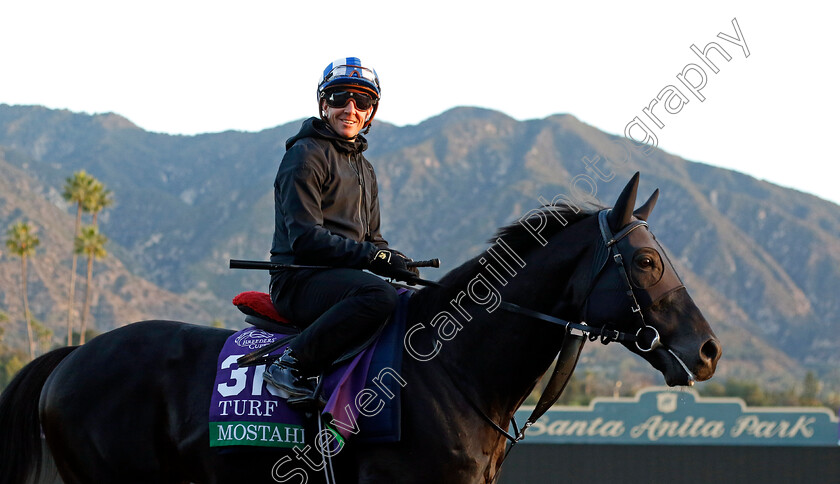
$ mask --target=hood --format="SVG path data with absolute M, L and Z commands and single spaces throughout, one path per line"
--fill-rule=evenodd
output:
M 317 117 L 312 117 L 304 121 L 299 132 L 286 141 L 286 150 L 292 147 L 298 140 L 306 138 L 318 138 L 331 141 L 338 150 L 349 153 L 361 153 L 367 149 L 367 140 L 361 135 L 357 135 L 353 141 L 338 136 L 330 127 L 327 123 Z

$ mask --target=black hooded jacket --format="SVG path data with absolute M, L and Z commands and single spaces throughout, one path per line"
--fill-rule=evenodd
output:
M 320 119 L 313 117 L 303 122 L 300 132 L 286 141 L 286 153 L 281 161 L 275 181 L 275 228 L 270 261 L 287 264 L 327 265 L 337 267 L 366 268 L 376 250 L 389 246 L 380 233 L 380 217 L 377 182 L 373 168 L 361 153 L 367 148 L 367 140 L 361 134 L 353 141 L 339 137 Z

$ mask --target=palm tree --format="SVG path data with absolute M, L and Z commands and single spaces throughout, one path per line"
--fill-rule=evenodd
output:
M 74 173 L 72 177 L 68 177 L 65 183 L 63 195 L 64 199 L 68 201 L 76 204 L 76 217 L 74 231 L 74 241 L 79 235 L 80 231 L 83 206 L 96 182 L 95 178 L 88 174 L 83 169 Z M 72 266 L 70 276 L 70 281 L 68 303 L 67 329 L 68 331 L 67 344 L 72 346 L 72 319 L 74 306 L 75 292 L 75 283 L 78 254 L 74 250 L 72 258 Z
M 104 247 L 107 240 L 105 236 L 99 233 L 97 228 L 93 226 L 88 226 L 82 228 L 79 236 L 75 239 L 74 250 L 75 254 L 83 254 L 87 256 L 87 272 L 84 305 L 82 315 L 80 335 L 80 344 L 84 344 L 88 311 L 90 304 L 90 295 L 93 265 L 94 259 L 105 257 L 107 253 Z
M 30 360 L 34 358 L 34 344 L 28 300 L 27 289 L 27 258 L 35 253 L 36 248 L 40 242 L 39 238 L 35 234 L 35 229 L 27 222 L 18 222 L 9 228 L 7 234 L 6 247 L 10 250 L 12 254 L 20 257 L 22 262 L 21 269 L 21 277 L 22 295 L 24 310 L 24 315 L 27 331 L 29 347 Z
M 1 312 L 0 313 L 0 342 L 2 342 L 4 336 L 5 330 L 5 325 L 8 321 L 8 317 L 5 313 Z
M 41 323 L 34 317 L 31 322 L 36 343 L 36 346 L 40 346 L 43 353 L 49 350 L 51 345 L 53 335 L 53 331 Z
M 82 204 L 82 208 L 87 212 L 92 213 L 92 225 L 96 228 L 98 215 L 102 210 L 112 205 L 113 203 L 112 192 L 106 189 L 104 184 L 96 180 L 95 180 L 88 195 Z

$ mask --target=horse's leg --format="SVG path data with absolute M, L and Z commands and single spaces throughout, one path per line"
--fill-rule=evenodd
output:
M 215 459 L 214 472 L 207 484 L 275 484 L 279 482 L 316 484 L 327 483 L 324 470 L 313 470 L 309 465 L 298 459 L 292 449 L 267 449 L 253 448 L 243 449 L 239 448 L 220 452 Z M 351 483 L 357 481 L 346 478 L 344 474 L 337 470 L 335 476 L 338 483 Z M 315 451 L 310 451 L 310 457 L 314 455 Z

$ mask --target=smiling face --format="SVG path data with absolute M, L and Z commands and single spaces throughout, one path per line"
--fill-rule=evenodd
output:
M 358 110 L 354 100 L 350 99 L 343 107 L 338 108 L 330 107 L 325 100 L 321 100 L 321 105 L 323 116 L 335 132 L 340 136 L 347 139 L 354 139 L 364 127 L 366 121 L 373 111 L 373 106 L 365 110 Z

